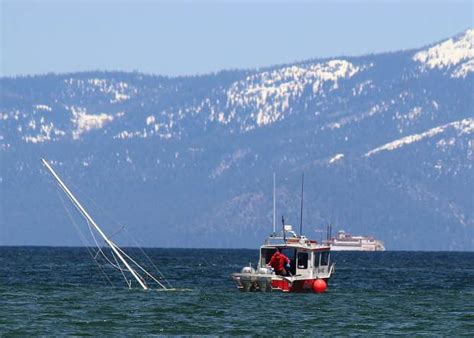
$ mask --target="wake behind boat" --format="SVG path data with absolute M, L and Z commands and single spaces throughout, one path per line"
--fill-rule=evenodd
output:
M 126 253 L 115 243 L 108 237 L 92 218 L 76 198 L 47 161 L 42 159 L 42 163 L 48 170 L 60 187 L 76 208 L 86 220 L 90 231 L 98 250 L 94 257 L 94 261 L 98 255 L 101 255 L 111 266 L 120 271 L 130 289 L 132 286 L 132 280 L 136 281 L 142 289 L 146 290 L 150 288 L 151 283 L 155 284 L 160 290 L 171 290 L 173 289 L 167 280 L 154 275 L 147 270 L 135 260 Z M 98 234 L 104 241 L 106 245 L 110 248 L 111 257 L 109 257 L 99 245 L 94 233 Z

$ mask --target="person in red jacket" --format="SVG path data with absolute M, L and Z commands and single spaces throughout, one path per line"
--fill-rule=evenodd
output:
M 281 248 L 278 248 L 278 249 L 273 255 L 270 260 L 268 264 L 270 266 L 274 269 L 276 274 L 279 275 L 287 276 L 288 272 L 287 268 L 289 268 L 290 264 L 290 260 L 287 256 L 282 253 L 281 252 Z

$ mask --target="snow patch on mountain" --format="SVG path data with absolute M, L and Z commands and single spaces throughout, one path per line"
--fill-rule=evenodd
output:
M 144 138 L 146 137 L 146 133 L 142 131 L 130 131 L 124 130 L 120 132 L 117 135 L 113 136 L 113 139 L 123 139 L 121 140 L 136 138 Z
M 78 140 L 83 133 L 88 132 L 95 129 L 100 129 L 107 123 L 113 121 L 114 116 L 103 113 L 94 115 L 92 114 L 88 114 L 85 108 L 71 106 L 70 109 L 73 115 L 71 121 L 75 127 L 72 133 L 73 139 Z
M 52 110 L 52 108 L 50 106 L 42 104 L 36 104 L 38 105 L 34 105 L 34 108 L 38 110 L 48 111 L 51 112 Z
M 358 84 L 352 88 L 353 97 L 354 96 L 359 96 L 369 89 L 373 89 L 375 87 L 373 82 L 372 80 L 368 80 Z
M 111 94 L 113 98 L 110 101 L 110 103 L 115 103 L 123 101 L 130 99 L 129 88 L 128 84 L 124 82 L 116 82 L 116 83 L 108 81 L 104 79 L 91 79 L 87 82 L 97 87 L 101 92 Z
M 341 160 L 344 156 L 344 154 L 340 153 L 334 156 L 329 160 L 329 164 L 332 164 L 336 162 L 337 161 Z
M 425 67 L 432 69 L 436 68 L 441 69 L 450 68 L 464 62 L 454 70 L 451 76 L 456 78 L 463 77 L 474 70 L 474 48 L 473 44 L 474 36 L 474 29 L 468 29 L 462 36 L 455 38 L 451 38 L 426 50 L 423 50 L 417 53 L 413 56 L 413 60 L 420 62 Z
M 100 92 L 108 95 L 110 98 L 109 103 L 117 103 L 128 100 L 134 95 L 138 93 L 137 89 L 132 87 L 126 82 L 105 79 L 95 78 L 85 80 L 79 79 L 70 78 L 65 80 L 65 83 L 69 85 L 72 89 L 76 88 L 81 90 L 84 92 Z
M 47 141 L 58 140 L 58 138 L 66 134 L 64 131 L 54 127 L 53 122 L 45 123 L 43 118 L 42 118 L 39 125 L 39 130 L 38 134 L 34 135 L 26 135 L 21 138 L 27 143 L 42 143 Z M 32 120 L 28 125 L 28 129 L 36 130 L 36 121 Z
M 410 135 L 397 140 L 393 141 L 381 146 L 374 149 L 366 153 L 365 156 L 368 157 L 383 151 L 389 151 L 397 149 L 409 144 L 420 141 L 426 138 L 429 138 L 444 132 L 449 128 L 454 129 L 458 132 L 458 135 L 466 134 L 474 132 L 474 118 L 468 118 L 458 121 L 447 124 L 433 128 L 423 133 Z
M 394 118 L 397 122 L 397 128 L 399 132 L 399 133 L 403 133 L 404 128 L 408 127 L 415 124 L 417 120 L 421 117 L 423 113 L 423 109 L 419 106 L 414 106 L 416 107 L 411 108 L 408 112 L 402 113 L 398 111 L 395 113 Z
M 145 139 L 154 136 L 167 140 L 172 138 L 176 134 L 173 134 L 170 125 L 165 123 L 155 123 L 153 119 L 153 121 L 147 119 L 147 125 L 151 128 L 144 128 L 141 130 L 133 130 L 135 131 L 124 130 L 113 136 L 113 139 L 120 139 L 124 140 L 126 139 L 141 138 Z
M 436 147 L 442 151 L 444 152 L 453 147 L 456 143 L 456 139 L 453 137 L 449 138 L 444 138 L 440 140 L 436 143 Z
M 230 155 L 227 155 L 212 172 L 210 176 L 210 177 L 215 179 L 216 178 L 223 174 L 223 173 L 229 169 L 239 161 L 243 159 L 250 151 L 249 149 L 238 149 L 235 151 Z
M 464 63 L 463 63 L 459 66 L 453 71 L 452 77 L 457 78 L 463 78 L 467 76 L 467 74 L 474 71 L 474 60 L 472 59 L 468 61 Z
M 354 122 L 359 122 L 364 120 L 375 115 L 384 113 L 390 108 L 390 104 L 383 101 L 377 104 L 376 104 L 366 111 L 364 112 L 351 115 L 342 117 L 335 121 L 327 124 L 320 128 L 323 130 L 327 128 L 332 129 L 338 129 L 346 125 L 350 124 Z
M 150 117 L 149 115 L 146 119 L 146 125 L 150 125 L 155 123 L 155 118 L 152 114 Z
M 249 119 L 258 126 L 264 126 L 279 121 L 290 108 L 292 102 L 298 100 L 305 90 L 317 95 L 323 95 L 325 89 L 334 90 L 338 88 L 338 81 L 352 77 L 362 69 L 346 60 L 332 60 L 327 62 L 307 65 L 298 65 L 262 72 L 249 76 L 245 79 L 232 84 L 226 94 L 227 98 L 227 108 L 231 111 L 227 116 L 220 112 L 217 120 L 222 123 L 227 123 L 235 117 L 237 110 L 251 108 L 252 112 Z M 324 86 L 329 82 L 329 87 Z

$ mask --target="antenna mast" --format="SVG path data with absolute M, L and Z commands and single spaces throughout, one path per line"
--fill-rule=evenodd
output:
M 275 215 L 276 209 L 276 175 L 277 174 L 273 173 L 273 235 L 277 234 L 276 233 L 276 213 Z
M 301 202 L 300 219 L 300 236 L 302 235 L 303 221 L 303 209 L 304 191 L 304 171 L 302 174 L 301 192 Z
M 286 242 L 286 238 L 285 223 L 284 217 L 282 214 L 282 220 L 281 218 L 282 223 L 283 237 L 285 244 Z

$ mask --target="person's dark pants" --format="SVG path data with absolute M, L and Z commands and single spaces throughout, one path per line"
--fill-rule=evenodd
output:
M 284 276 L 288 276 L 288 274 L 285 268 L 281 269 L 283 270 L 277 271 L 276 270 L 276 274 L 279 275 Z

